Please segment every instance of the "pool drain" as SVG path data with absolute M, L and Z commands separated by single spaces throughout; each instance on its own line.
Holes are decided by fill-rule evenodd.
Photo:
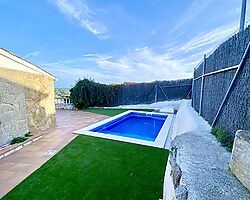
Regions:
M 53 149 L 52 149 L 48 151 L 44 154 L 47 155 L 51 156 L 56 154 L 57 152 L 57 150 Z

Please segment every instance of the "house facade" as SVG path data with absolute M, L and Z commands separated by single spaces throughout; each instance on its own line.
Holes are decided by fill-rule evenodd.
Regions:
M 48 129 L 48 128 L 56 125 L 54 98 L 54 85 L 55 77 L 37 66 L 11 53 L 4 49 L 0 49 L 0 146 L 7 144 L 15 137 L 23 136 L 28 132 L 36 132 Z

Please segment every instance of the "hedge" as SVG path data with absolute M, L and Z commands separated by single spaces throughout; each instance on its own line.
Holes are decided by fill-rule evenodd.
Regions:
M 78 81 L 73 88 L 70 89 L 70 98 L 75 107 L 79 109 L 83 109 L 84 108 L 97 106 L 99 107 L 103 106 L 107 106 L 111 104 L 116 100 L 117 96 L 117 87 L 114 85 L 110 85 L 102 84 L 98 83 L 91 79 L 84 79 Z

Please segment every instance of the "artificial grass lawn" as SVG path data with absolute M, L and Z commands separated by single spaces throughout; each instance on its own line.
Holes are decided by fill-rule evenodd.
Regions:
M 151 112 L 154 110 L 152 109 L 118 109 L 102 108 L 85 108 L 87 109 L 83 109 L 83 111 L 90 112 L 94 113 L 99 114 L 110 116 L 113 116 L 124 112 L 129 110 L 144 111 Z
M 168 151 L 164 149 L 153 148 L 129 143 L 121 142 L 86 136 L 79 136 L 64 148 L 56 155 L 6 195 L 2 200 L 34 200 L 38 199 L 49 200 L 70 200 L 68 199 L 76 200 L 80 199 L 93 200 L 156 200 L 162 198 L 163 183 L 164 173 L 168 155 Z

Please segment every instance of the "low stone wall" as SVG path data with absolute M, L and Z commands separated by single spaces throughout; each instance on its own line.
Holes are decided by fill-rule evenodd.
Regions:
M 231 160 L 230 163 L 230 168 L 232 172 L 241 182 L 244 186 L 250 190 L 250 131 L 244 131 L 240 130 L 236 132 L 234 143 Z
M 48 128 L 56 125 L 54 98 L 54 80 L 48 76 L 37 73 L 33 73 L 5 68 L 0 66 L 0 145 L 6 144 L 15 137 L 22 136 L 29 131 L 34 132 L 47 129 Z

